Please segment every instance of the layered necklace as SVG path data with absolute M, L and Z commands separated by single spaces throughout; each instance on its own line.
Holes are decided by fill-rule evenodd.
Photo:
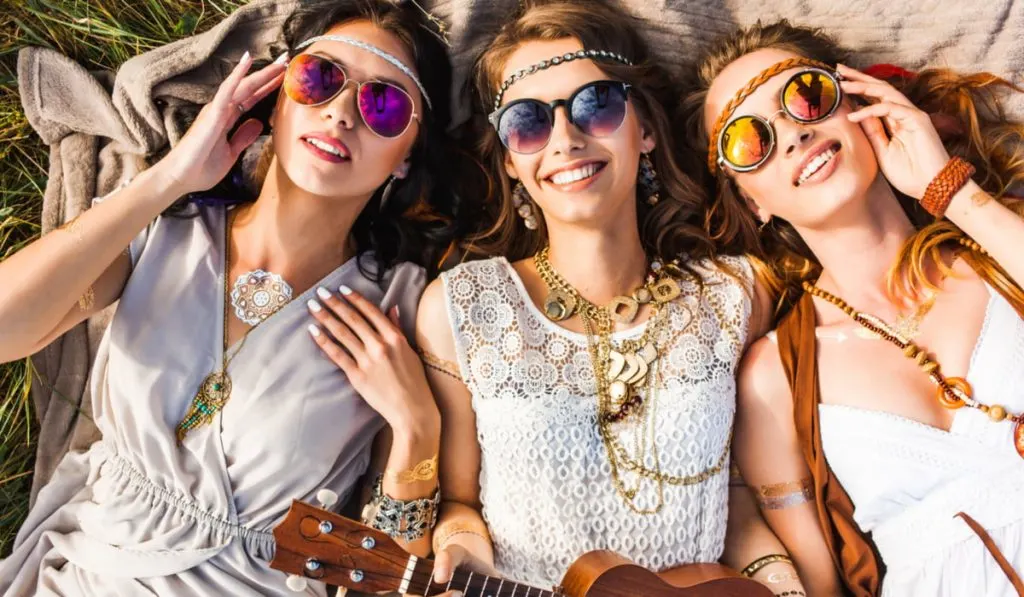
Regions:
M 1009 413 L 1003 405 L 989 405 L 983 404 L 974 399 L 971 385 L 962 377 L 946 377 L 941 371 L 939 363 L 932 359 L 928 352 L 903 333 L 876 316 L 856 310 L 842 299 L 808 282 L 804 282 L 803 287 L 805 291 L 834 305 L 864 328 L 901 349 L 906 357 L 914 361 L 936 386 L 936 399 L 940 405 L 949 410 L 956 410 L 965 406 L 977 409 L 986 414 L 993 423 L 1010 422 L 1014 425 L 1013 436 L 1014 449 L 1024 459 L 1024 415 Z
M 238 277 L 229 298 L 228 284 L 231 256 L 231 231 L 237 211 L 228 215 L 224 239 L 223 288 L 222 357 L 219 370 L 210 373 L 202 382 L 193 398 L 189 409 L 176 428 L 176 437 L 179 445 L 191 430 L 211 423 L 218 412 L 222 410 L 231 395 L 232 381 L 227 372 L 230 362 L 242 349 L 249 334 L 262 323 L 291 300 L 292 290 L 278 275 L 261 270 L 245 273 Z M 250 326 L 235 351 L 229 355 L 228 332 L 229 303 L 234 307 L 236 317 Z
M 605 447 L 617 493 L 634 512 L 647 515 L 659 512 L 664 504 L 663 486 L 667 483 L 671 485 L 691 485 L 703 482 L 722 470 L 729 453 L 727 448 L 717 464 L 695 475 L 681 476 L 667 474 L 661 470 L 657 445 L 654 439 L 654 415 L 658 386 L 655 373 L 660 352 L 657 342 L 667 328 L 669 303 L 681 295 L 679 279 L 683 274 L 677 260 L 667 264 L 653 259 L 644 283 L 628 295 L 616 297 L 606 306 L 596 305 L 585 298 L 554 269 L 549 260 L 549 247 L 545 247 L 534 256 L 536 270 L 548 288 L 543 311 L 552 321 L 563 321 L 575 315 L 579 317 L 584 328 L 598 396 L 598 427 Z M 643 304 L 652 304 L 652 313 L 644 331 L 639 338 L 622 341 L 616 348 L 612 345 L 613 321 L 632 323 Z M 631 455 L 616 434 L 615 424 L 629 420 L 636 423 L 635 454 Z M 643 478 L 656 483 L 657 501 L 653 507 L 640 507 L 635 501 Z M 634 484 L 628 486 L 622 470 L 634 473 L 638 478 Z M 653 462 L 653 467 L 646 466 L 648 461 Z

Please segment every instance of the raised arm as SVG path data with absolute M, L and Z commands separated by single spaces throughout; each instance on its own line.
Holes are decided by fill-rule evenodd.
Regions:
M 223 177 L 244 149 L 258 137 L 263 125 L 254 120 L 246 121 L 228 140 L 227 133 L 241 115 L 239 108 L 253 105 L 280 83 L 284 68 L 282 64 L 273 64 L 247 77 L 252 60 L 246 56 L 220 87 L 214 99 L 204 107 L 188 132 L 167 156 L 120 189 L 64 227 L 47 235 L 0 263 L 0 279 L 4 280 L 4 291 L 0 295 L 0 363 L 31 355 L 82 320 L 110 304 L 119 297 L 130 270 L 130 261 L 125 251 L 132 239 L 163 211 L 182 195 L 211 187 Z
M 773 533 L 782 542 L 795 565 L 808 596 L 830 596 L 842 594 L 840 581 L 818 520 L 810 474 L 801 452 L 793 418 L 793 401 L 782 367 L 777 348 L 768 338 L 763 338 L 752 345 L 740 366 L 736 427 L 734 437 L 733 453 L 743 478 Z M 765 581 L 771 570 L 766 566 L 757 580 Z

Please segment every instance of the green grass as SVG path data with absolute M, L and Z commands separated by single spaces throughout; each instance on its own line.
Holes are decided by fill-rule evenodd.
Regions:
M 16 58 L 18 49 L 27 45 L 46 46 L 69 56 L 91 69 L 114 69 L 130 57 L 175 40 L 207 29 L 246 1 L 240 0 L 0 0 L 0 262 L 39 236 L 42 196 L 48 169 L 47 149 L 33 133 L 21 110 L 16 81 Z M 31 380 L 29 360 L 0 365 L 0 557 L 5 556 L 27 512 L 37 428 L 29 394 Z

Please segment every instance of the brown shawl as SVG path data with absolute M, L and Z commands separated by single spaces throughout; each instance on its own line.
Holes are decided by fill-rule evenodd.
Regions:
M 840 572 L 848 594 L 857 597 L 872 597 L 879 594 L 884 567 L 875 546 L 868 535 L 861 532 L 853 518 L 854 507 L 850 499 L 827 464 L 822 447 L 818 406 L 820 399 L 817 362 L 816 318 L 812 295 L 804 294 L 790 313 L 784 317 L 777 329 L 778 348 L 794 401 L 794 420 L 804 457 L 814 480 L 818 517 L 833 561 Z M 965 251 L 960 255 L 979 275 L 982 279 L 1002 295 L 1019 314 L 1024 318 L 1024 293 L 990 257 L 977 251 Z M 985 532 L 965 516 L 965 520 L 980 537 L 1020 594 L 1024 597 L 1024 585 Z

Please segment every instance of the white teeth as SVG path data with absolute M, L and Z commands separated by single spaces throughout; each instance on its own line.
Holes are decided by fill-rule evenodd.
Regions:
M 590 177 L 597 173 L 599 166 L 597 163 L 590 163 L 578 168 L 566 171 L 559 172 L 551 177 L 551 181 L 557 185 L 561 185 L 570 184 Z
M 836 155 L 836 150 L 832 149 L 828 149 L 811 160 L 803 170 L 797 180 L 797 184 L 802 184 L 819 170 Z
M 340 157 L 344 157 L 342 153 L 336 148 L 329 144 L 319 140 L 312 138 L 306 138 L 307 142 L 315 147 L 332 154 Z

